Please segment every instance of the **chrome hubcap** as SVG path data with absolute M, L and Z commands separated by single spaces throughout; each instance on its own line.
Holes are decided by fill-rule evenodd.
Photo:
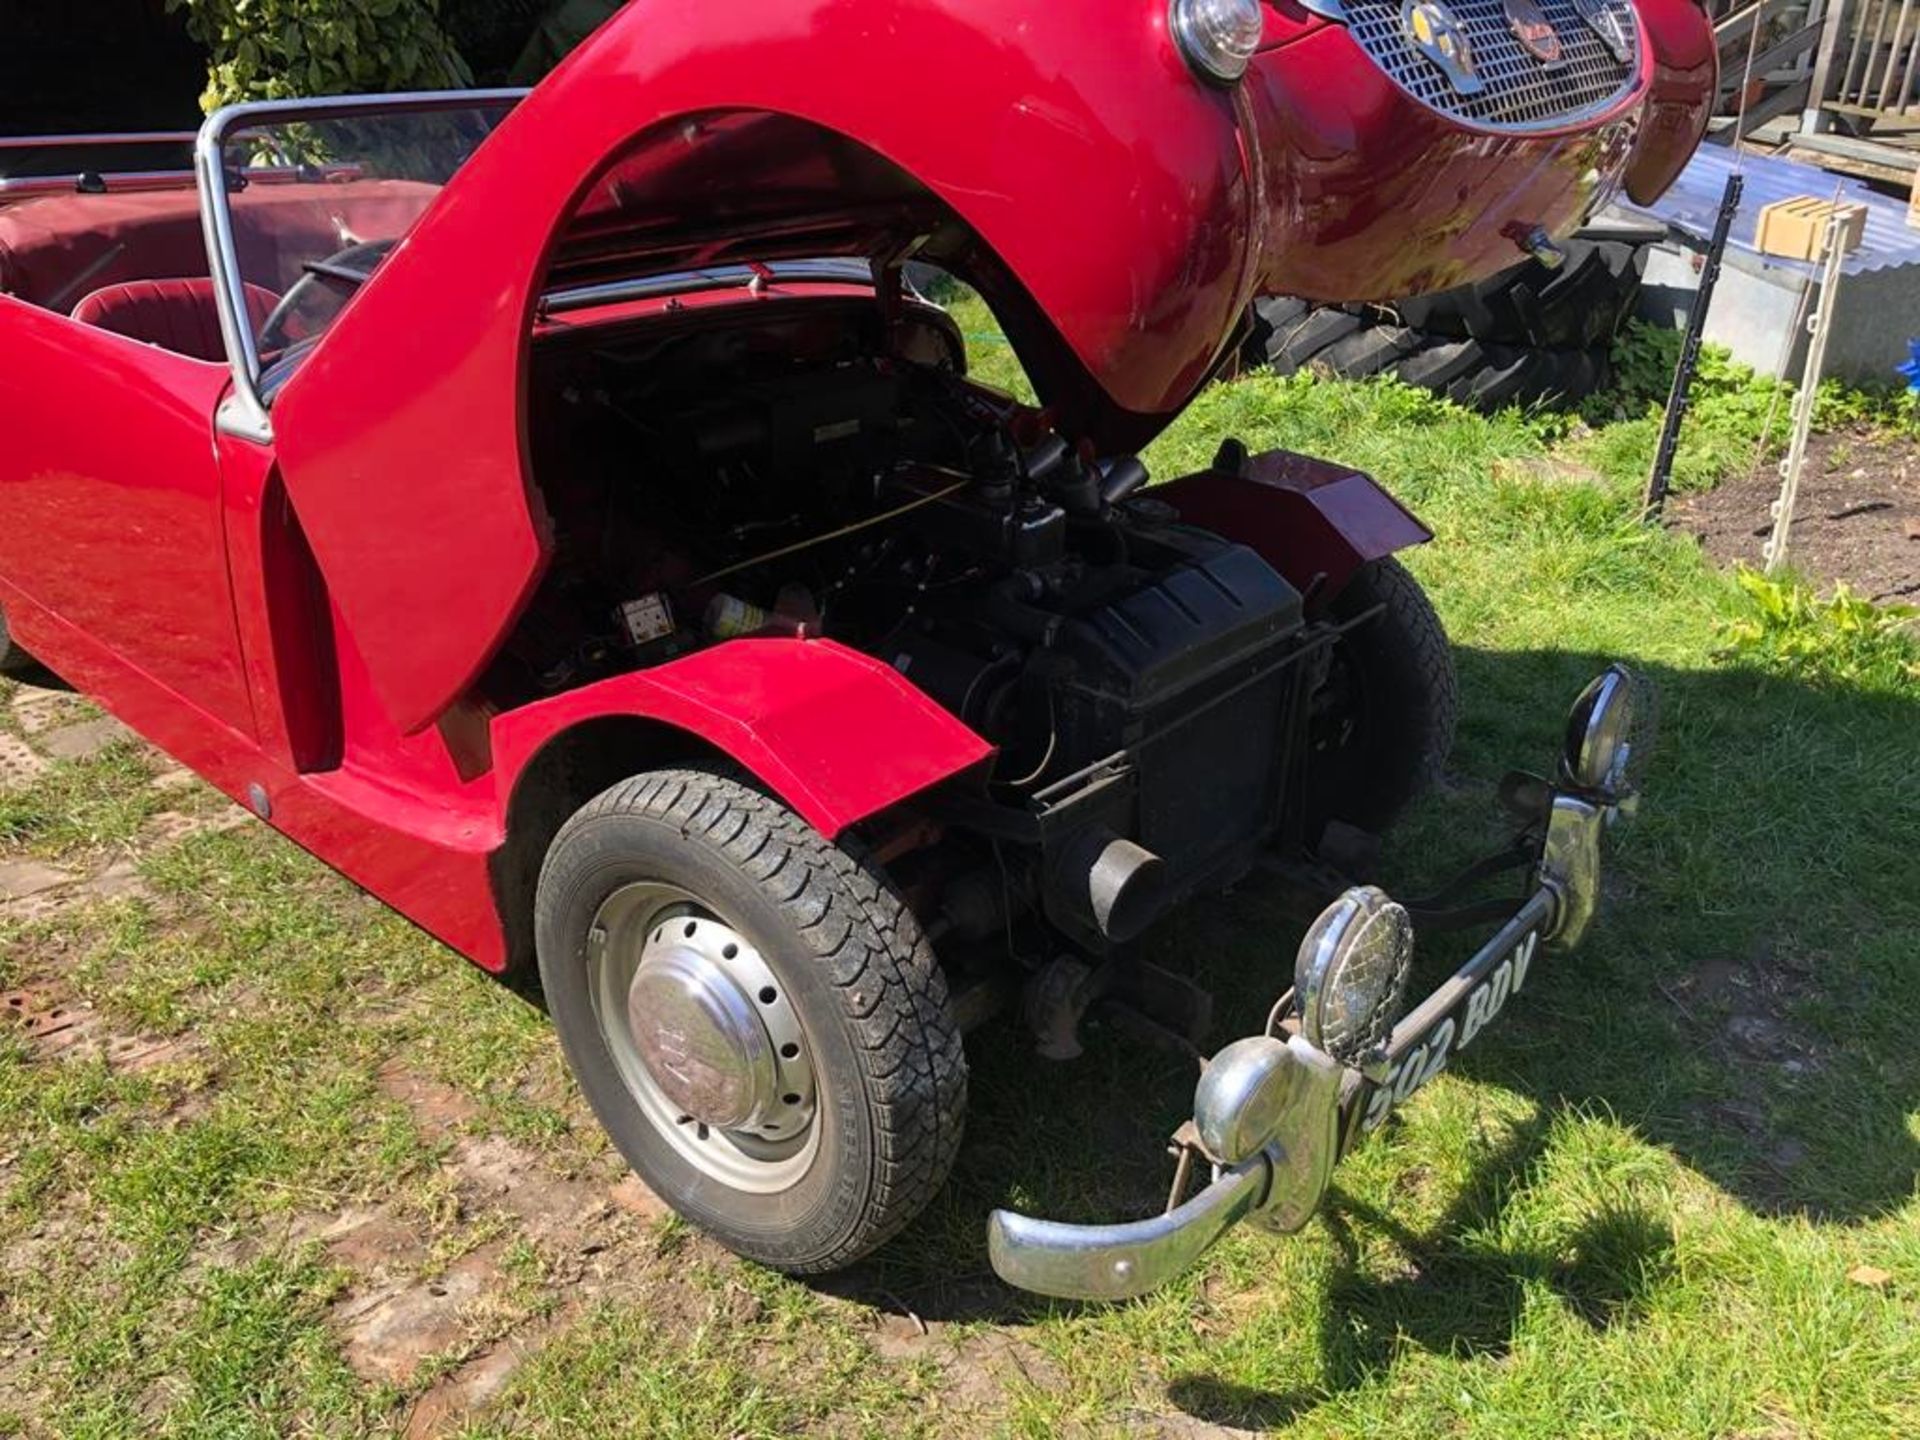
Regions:
M 685 891 L 654 881 L 620 888 L 601 905 L 590 930 L 587 951 L 590 987 L 600 1032 L 628 1090 L 650 1122 L 677 1151 L 703 1173 L 738 1189 L 764 1193 L 786 1188 L 806 1172 L 817 1146 L 817 1089 L 809 1042 L 782 982 L 747 939 Z

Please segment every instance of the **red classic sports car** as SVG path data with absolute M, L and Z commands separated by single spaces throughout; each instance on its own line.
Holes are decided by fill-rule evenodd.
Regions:
M 1539 252 L 1616 190 L 1657 193 L 1698 142 L 1715 78 L 1710 28 L 1691 0 L 1053 0 L 743 0 L 717 7 L 637 0 L 533 92 L 364 97 L 233 107 L 206 121 L 187 169 L 98 170 L 0 182 L 0 667 L 38 658 L 279 829 L 491 972 L 532 966 L 583 1091 L 634 1168 L 677 1209 L 746 1256 L 798 1273 L 843 1267 L 899 1231 L 944 1181 L 967 1105 L 962 1032 L 1013 999 L 1049 1054 L 1072 1054 L 1080 1011 L 1102 993 L 1189 1029 L 1184 987 L 1130 944 L 1171 907 L 1240 878 L 1264 855 L 1318 867 L 1388 820 L 1443 760 L 1453 731 L 1454 677 L 1440 624 L 1394 552 L 1428 533 L 1370 480 L 1337 464 L 1223 442 L 1211 467 L 1151 488 L 1135 455 L 1230 357 L 1254 295 L 1373 299 L 1465 282 Z M 1116 1298 L 1160 1283 L 1239 1217 L 1290 1230 L 1314 1212 L 1338 1156 L 1498 1014 L 1544 946 L 1576 942 L 1593 911 L 1601 827 L 1630 798 L 1642 707 L 1633 677 L 1612 669 L 1582 695 L 1555 775 L 1509 777 L 1525 894 L 1508 902 L 1404 907 L 1363 885 L 1338 896 L 1308 933 L 1267 1033 L 1231 1043 L 1205 1068 L 1167 1215 L 1088 1228 L 996 1213 L 988 1248 L 1003 1277 L 1045 1293 Z M 1031 407 L 969 380 L 957 327 L 902 279 L 910 259 L 964 276 L 995 308 L 1043 399 Z M 1413 927 L 1475 920 L 1498 932 L 1428 1000 L 1405 1002 Z

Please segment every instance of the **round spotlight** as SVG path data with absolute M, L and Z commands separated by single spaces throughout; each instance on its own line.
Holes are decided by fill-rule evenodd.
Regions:
M 1614 664 L 1587 686 L 1571 709 L 1561 770 L 1564 785 L 1595 794 L 1608 803 L 1619 803 L 1635 794 L 1637 777 L 1651 748 L 1655 718 L 1652 688 L 1624 665 Z
M 1260 0 L 1173 0 L 1169 11 L 1171 32 L 1185 61 L 1205 78 L 1223 84 L 1232 84 L 1244 74 L 1263 35 L 1264 21 Z
M 1295 990 L 1304 1039 L 1342 1063 L 1354 1063 L 1385 1042 L 1399 1014 L 1413 955 L 1413 927 L 1407 911 L 1375 886 L 1349 888 L 1320 914 L 1303 938 L 1296 961 Z

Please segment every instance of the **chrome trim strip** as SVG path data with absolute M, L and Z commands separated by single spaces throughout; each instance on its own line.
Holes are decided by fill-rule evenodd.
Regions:
M 193 170 L 85 172 L 66 174 L 0 177 L 0 198 L 16 198 L 47 194 L 102 193 L 123 191 L 192 188 L 196 178 Z M 98 182 L 97 187 L 87 182 Z
M 1113 1301 L 1137 1297 L 1165 1284 L 1195 1262 L 1230 1227 L 1244 1219 L 1272 1232 L 1290 1233 L 1301 1228 L 1323 1203 L 1335 1167 L 1362 1133 L 1359 1120 L 1379 1083 L 1332 1059 L 1297 1034 L 1283 1040 L 1256 1037 L 1231 1043 L 1208 1066 L 1263 1069 L 1259 1084 L 1240 1085 L 1232 1074 L 1216 1079 L 1221 1101 L 1235 1099 L 1263 1113 L 1271 1128 L 1260 1149 L 1239 1165 L 1217 1172 L 1215 1181 L 1175 1210 L 1145 1220 L 1116 1224 L 1071 1225 L 995 1209 L 988 1226 L 990 1264 L 999 1278 L 1016 1287 L 1059 1298 Z M 1512 919 L 1394 1029 L 1387 1061 L 1403 1055 L 1457 1008 L 1525 936 L 1553 916 L 1558 903 L 1550 888 L 1536 889 Z M 1204 1075 L 1196 1093 L 1196 1114 L 1210 1108 L 1205 1132 L 1244 1134 L 1244 1126 L 1203 1103 L 1210 1081 Z
M 191 145 L 196 141 L 197 131 L 157 131 L 153 132 L 97 132 L 11 136 L 0 135 L 0 150 L 40 148 L 153 145 Z
M 1260 1153 L 1276 1130 L 1293 1088 L 1295 1063 L 1284 1040 L 1266 1034 L 1243 1037 L 1228 1044 L 1208 1060 L 1196 1088 L 1193 1110 L 1194 1126 L 1201 1148 L 1219 1164 L 1236 1165 Z
M 236 385 L 220 402 L 215 411 L 215 427 L 218 432 L 262 444 L 270 443 L 273 437 L 271 425 L 264 406 L 248 407 L 244 393 Z
M 1441 114 L 1466 129 L 1516 136 L 1550 134 L 1579 127 L 1619 109 L 1642 88 L 1649 70 L 1636 65 L 1628 79 L 1608 97 L 1578 109 L 1561 112 L 1538 122 L 1514 122 L 1492 121 L 1465 116 L 1421 97 L 1396 76 L 1382 67 L 1382 74 L 1413 103 Z
M 46 194 L 87 194 L 193 188 L 199 176 L 196 169 L 177 170 L 88 172 L 69 175 L 27 176 L 0 178 L 0 198 Z M 247 172 L 248 185 L 287 185 L 310 179 L 352 178 L 355 167 L 319 166 L 308 169 L 289 165 L 254 168 Z M 84 183 L 97 180 L 98 189 Z
M 537 313 L 543 317 L 567 313 L 606 304 L 723 288 L 749 287 L 759 280 L 770 282 L 831 282 L 873 284 L 873 271 L 864 260 L 825 258 L 821 259 L 774 262 L 758 266 L 742 264 L 721 266 L 579 286 L 548 292 L 540 300 Z
M 1252 62 L 1251 54 L 1235 68 L 1221 69 L 1213 62 L 1216 57 L 1209 51 L 1198 35 L 1191 10 L 1191 0 L 1168 0 L 1168 29 L 1175 42 L 1175 49 L 1196 77 L 1207 83 L 1223 87 L 1237 85 Z M 1229 56 L 1226 61 L 1229 67 L 1233 67 L 1233 57 Z
M 1544 885 L 1534 891 L 1502 928 L 1461 967 L 1396 1024 L 1387 1043 L 1385 1061 L 1389 1064 L 1402 1058 L 1436 1024 L 1460 1004 L 1487 973 L 1531 931 L 1547 925 L 1555 915 L 1559 902 L 1551 887 Z
M 1541 884 L 1557 901 L 1544 937 L 1559 948 L 1568 949 L 1578 946 L 1590 925 L 1599 902 L 1600 840 L 1605 827 L 1605 811 L 1578 795 L 1558 794 L 1554 795 L 1539 873 Z
M 234 130 L 284 119 L 350 118 L 402 109 L 428 111 L 484 108 L 517 102 L 529 92 L 524 87 L 462 91 L 443 91 L 250 102 L 225 107 L 208 116 L 195 137 L 195 168 L 199 183 L 201 215 L 221 332 L 233 371 L 234 389 L 217 413 L 216 423 L 221 432 L 264 443 L 271 440 L 273 430 L 259 389 L 260 359 L 246 316 L 245 293 L 234 239 L 223 159 L 225 141 Z
M 233 377 L 233 389 L 216 411 L 216 426 L 221 432 L 262 443 L 271 441 L 271 426 L 257 387 L 259 363 L 254 337 L 246 319 L 247 313 L 222 164 L 223 146 L 230 112 L 243 106 L 215 112 L 202 127 L 195 144 L 195 166 L 199 183 L 201 219 L 215 295 L 217 317 Z
M 1273 1179 L 1266 1196 L 1250 1217 L 1253 1223 L 1274 1233 L 1292 1233 L 1302 1228 L 1320 1208 L 1341 1155 L 1342 1100 L 1347 1067 L 1297 1034 L 1285 1041 L 1291 1064 L 1281 1105 L 1270 1135 L 1267 1152 L 1273 1167 Z

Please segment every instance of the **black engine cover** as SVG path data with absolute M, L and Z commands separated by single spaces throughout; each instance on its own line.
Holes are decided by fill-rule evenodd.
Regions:
M 1052 648 L 1075 661 L 1076 687 L 1133 711 L 1148 710 L 1264 650 L 1301 628 L 1302 597 L 1251 549 L 1210 538 L 1191 542 L 1195 551 L 1187 560 L 1093 610 L 1068 618 Z
M 1263 840 L 1277 819 L 1283 788 L 1292 642 L 1303 628 L 1302 596 L 1252 550 L 1188 530 L 1176 538 L 1185 560 L 1094 608 L 1066 618 L 1052 648 L 1050 686 L 1060 741 L 1067 755 L 1082 765 L 1125 750 L 1136 778 L 1135 837 L 1164 860 L 1171 890 L 1180 890 Z

